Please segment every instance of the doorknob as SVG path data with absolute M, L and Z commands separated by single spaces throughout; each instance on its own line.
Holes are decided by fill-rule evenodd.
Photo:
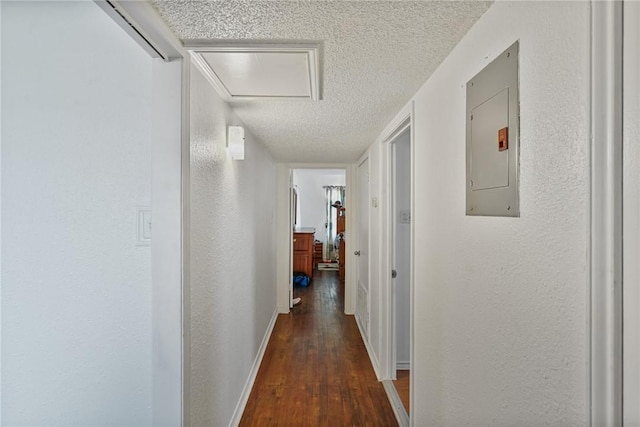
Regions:
M 358 250 L 359 251 L 354 251 L 354 255 L 359 256 L 360 256 L 360 251 Z

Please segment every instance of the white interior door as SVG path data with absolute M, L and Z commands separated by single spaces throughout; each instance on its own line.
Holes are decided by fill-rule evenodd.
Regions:
M 356 264 L 357 306 L 356 310 L 361 326 L 364 330 L 365 335 L 369 335 L 369 273 L 369 259 L 368 255 L 369 237 L 369 168 L 368 159 L 366 159 L 358 166 L 357 177 L 357 182 L 358 194 L 357 203 L 358 207 L 357 212 L 357 243 L 355 246 Z

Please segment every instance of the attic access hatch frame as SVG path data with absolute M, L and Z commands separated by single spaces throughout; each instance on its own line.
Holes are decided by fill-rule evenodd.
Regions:
M 283 43 L 245 43 L 223 42 L 218 43 L 204 42 L 185 43 L 185 48 L 189 51 L 193 62 L 206 78 L 224 99 L 229 101 L 238 100 L 304 100 L 317 101 L 321 99 L 321 44 L 317 42 Z M 287 80 L 286 85 L 295 80 L 299 84 L 304 81 L 308 88 L 308 93 L 303 94 L 281 93 L 260 93 L 238 93 L 230 87 L 232 85 L 221 68 L 217 73 L 213 66 L 207 59 L 206 54 L 240 54 L 236 57 L 246 54 L 255 54 L 255 60 L 259 55 L 266 59 L 271 53 L 274 57 L 279 54 L 281 58 L 286 58 L 299 60 L 304 58 L 306 64 L 298 64 L 297 69 L 307 75 L 299 75 L 295 78 L 278 76 Z M 262 78 L 269 73 L 262 73 L 244 67 L 240 72 L 229 73 L 235 78 L 241 76 L 252 78 L 258 77 Z M 290 70 L 296 67 L 282 65 L 281 69 Z M 256 59 L 253 63 L 261 63 L 260 59 Z M 248 64 L 251 60 L 245 60 L 241 62 Z M 274 81 L 275 85 L 284 83 Z

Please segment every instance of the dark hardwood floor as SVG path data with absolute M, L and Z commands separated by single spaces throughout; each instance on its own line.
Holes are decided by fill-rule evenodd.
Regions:
M 408 415 L 410 412 L 410 370 L 397 370 L 396 372 L 397 380 L 393 381 L 394 385 L 399 396 Z
M 397 422 L 382 385 L 377 380 L 353 316 L 345 316 L 344 311 L 344 285 L 339 283 L 337 271 L 316 271 L 310 286 L 306 288 L 294 288 L 294 297 L 302 298 L 301 303 L 295 306 L 289 314 L 279 315 L 240 424 L 245 426 L 397 426 Z

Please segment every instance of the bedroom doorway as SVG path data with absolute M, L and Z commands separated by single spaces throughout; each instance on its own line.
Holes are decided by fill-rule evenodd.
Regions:
M 392 211 L 391 217 L 392 253 L 392 310 L 394 318 L 393 340 L 392 358 L 394 373 L 394 385 L 408 415 L 410 411 L 410 381 L 411 359 L 410 355 L 411 307 L 411 274 L 412 270 L 411 239 L 412 206 L 411 195 L 411 156 L 410 129 L 408 128 L 391 142 L 391 160 L 392 178 L 391 193 Z
M 340 281 L 341 286 L 345 286 L 346 252 L 347 182 L 347 169 L 338 167 L 328 168 L 291 167 L 291 183 L 290 212 L 292 236 L 291 241 L 291 264 L 290 306 L 303 302 L 296 294 L 296 287 L 312 286 L 314 273 L 318 271 L 327 271 L 327 274 L 335 274 Z

